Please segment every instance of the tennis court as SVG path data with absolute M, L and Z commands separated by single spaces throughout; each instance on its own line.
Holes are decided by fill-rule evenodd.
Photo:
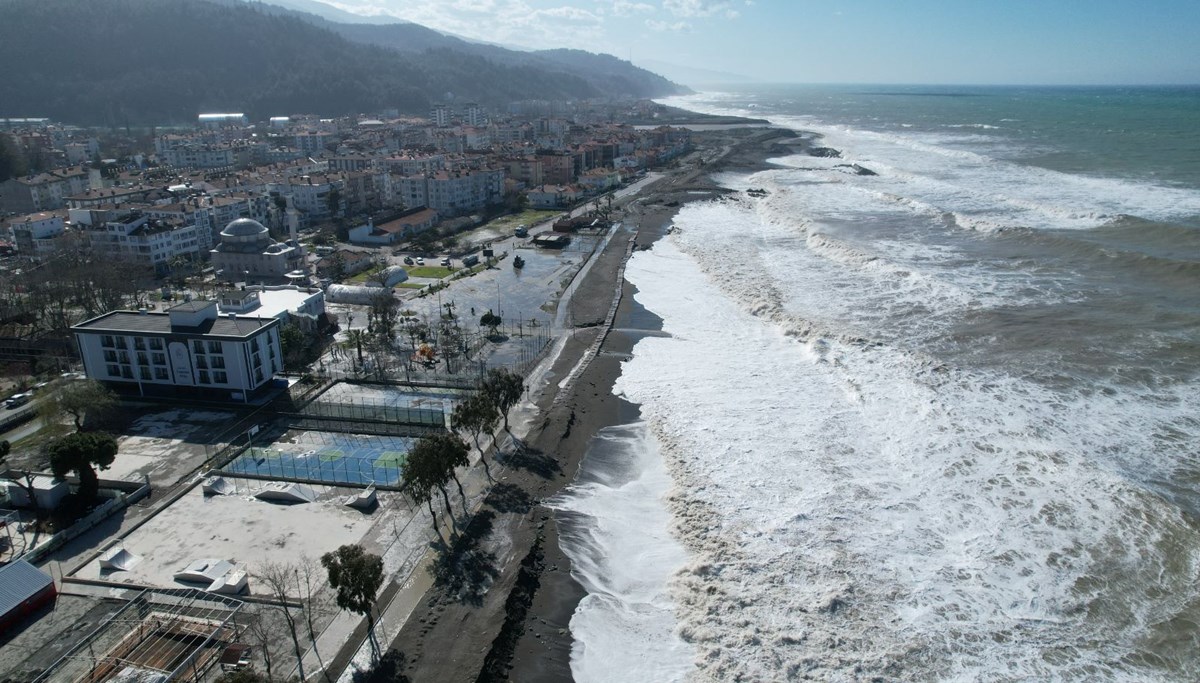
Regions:
M 400 481 L 402 464 L 416 439 L 407 437 L 358 435 L 327 432 L 293 430 L 272 445 L 252 447 L 223 468 L 224 472 L 256 475 L 266 477 L 279 477 L 312 480 L 330 483 L 370 484 L 393 485 Z

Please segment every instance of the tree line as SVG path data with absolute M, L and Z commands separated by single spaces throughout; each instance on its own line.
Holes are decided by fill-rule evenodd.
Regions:
M 506 433 L 517 443 L 509 425 L 507 414 L 525 391 L 523 376 L 501 368 L 491 370 L 481 384 L 479 391 L 458 405 L 451 418 L 452 431 L 420 438 L 409 453 L 402 468 L 402 483 L 406 493 L 415 503 L 427 505 L 435 531 L 440 535 L 433 503 L 434 496 L 439 493 L 452 526 L 452 533 L 457 534 L 457 526 L 446 487 L 453 481 L 459 492 L 464 515 L 467 514 L 467 500 L 456 470 L 468 466 L 470 448 L 462 436 L 469 435 L 480 454 L 480 459 L 490 480 L 491 474 L 485 451 L 480 440 L 484 434 L 493 434 L 502 421 Z

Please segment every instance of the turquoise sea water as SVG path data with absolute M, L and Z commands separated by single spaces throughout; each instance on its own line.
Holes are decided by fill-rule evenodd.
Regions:
M 872 131 L 904 133 L 959 133 L 961 146 L 977 145 L 997 153 L 997 157 L 1065 172 L 1154 181 L 1181 187 L 1200 188 L 1200 86 L 1158 87 L 1020 87 L 944 86 L 784 86 L 762 86 L 716 95 L 721 105 L 754 110 L 756 116 L 798 115 L 814 120 Z

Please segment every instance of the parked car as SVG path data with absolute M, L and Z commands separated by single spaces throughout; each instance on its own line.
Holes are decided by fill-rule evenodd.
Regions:
M 447 257 L 440 259 L 440 264 L 441 266 L 450 267 L 451 265 L 451 259 Z
M 417 256 L 415 260 L 416 261 L 416 265 L 420 266 L 424 266 L 424 259 L 425 258 Z
M 405 256 L 403 260 L 403 263 L 407 265 L 412 265 L 415 263 L 414 262 L 413 258 L 409 256 Z
M 5 402 L 5 408 L 10 409 L 15 408 L 27 404 L 32 398 L 34 394 L 26 392 L 27 393 L 18 393 L 8 398 Z

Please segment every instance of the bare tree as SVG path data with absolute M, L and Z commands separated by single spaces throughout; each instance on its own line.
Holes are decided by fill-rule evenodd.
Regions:
M 325 580 L 319 561 L 312 557 L 301 556 L 297 574 L 299 596 L 304 606 L 303 613 L 306 629 L 319 665 L 327 681 L 332 682 L 319 650 L 317 640 L 316 623 L 332 612 L 334 605 L 331 594 L 321 589 Z
M 270 649 L 284 636 L 284 629 L 282 624 L 274 618 L 274 610 L 264 605 L 259 605 L 249 612 L 250 616 L 247 626 L 247 632 L 261 655 L 267 679 L 273 680 L 274 657 Z
M 298 586 L 298 571 L 296 567 L 285 563 L 268 562 L 261 565 L 255 573 L 255 577 L 261 585 L 265 587 L 274 601 L 268 608 L 274 609 L 282 618 L 287 633 L 290 637 L 297 662 L 300 681 L 306 680 L 303 663 L 304 655 L 299 639 L 298 626 L 295 613 L 289 604 L 293 592 Z

